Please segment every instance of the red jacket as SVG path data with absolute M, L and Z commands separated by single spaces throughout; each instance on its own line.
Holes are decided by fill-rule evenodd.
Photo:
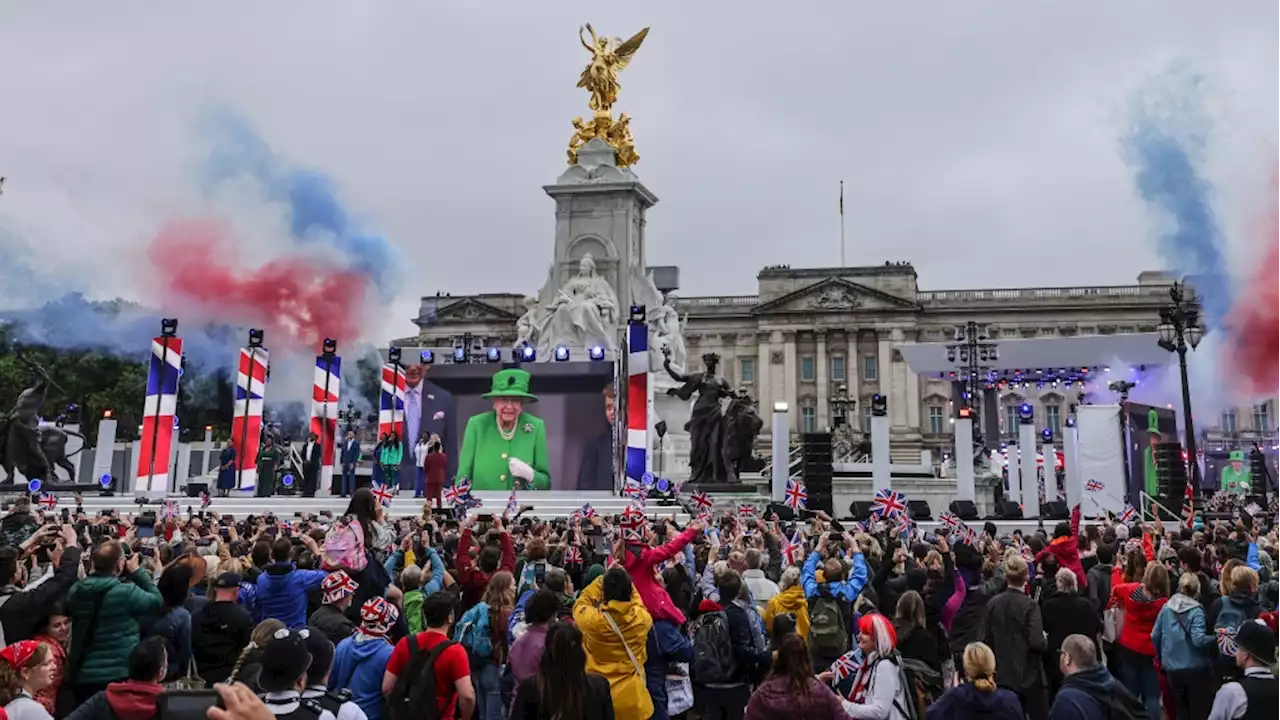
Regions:
M 1046 554 L 1051 554 L 1057 559 L 1059 567 L 1069 569 L 1076 575 L 1079 589 L 1082 591 L 1087 585 L 1087 577 L 1080 561 L 1078 543 L 1078 534 L 1081 517 L 1080 506 L 1076 505 L 1072 512 L 1070 523 L 1070 536 L 1056 538 L 1035 556 L 1038 564 Z
M 1113 585 L 1110 607 L 1120 606 L 1124 611 L 1123 628 L 1118 642 L 1122 646 L 1132 651 L 1148 656 L 1155 657 L 1155 651 L 1151 637 L 1153 627 L 1160 611 L 1168 600 L 1167 597 L 1151 598 L 1139 582 Z
M 460 537 L 455 562 L 458 572 L 457 582 L 462 586 L 462 605 L 459 609 L 459 614 L 465 611 L 479 602 L 492 576 L 480 570 L 477 561 L 469 556 L 473 541 L 471 528 L 464 528 Z M 516 558 L 510 535 L 504 531 L 500 535 L 501 560 L 498 570 L 515 574 Z
M 632 553 L 629 549 L 625 557 L 624 566 L 631 577 L 633 586 L 642 599 L 644 605 L 655 620 L 667 620 L 680 626 L 686 619 L 683 611 L 673 604 L 668 593 L 655 576 L 655 567 L 679 554 L 698 534 L 698 530 L 690 528 L 662 546 L 655 548 L 645 548 L 639 553 Z

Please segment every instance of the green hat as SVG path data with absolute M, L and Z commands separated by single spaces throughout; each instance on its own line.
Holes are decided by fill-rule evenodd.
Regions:
M 504 369 L 493 375 L 491 392 L 481 395 L 482 398 L 511 397 L 518 398 L 535 403 L 538 398 L 529 393 L 529 388 L 531 377 L 527 371 L 519 369 Z
M 1229 462 L 1244 462 L 1245 458 L 1243 450 L 1232 450 L 1229 454 Z
M 1148 413 L 1147 418 L 1148 421 L 1147 432 L 1153 434 L 1161 435 L 1161 431 L 1159 427 L 1159 419 L 1157 411 L 1155 409 L 1151 409 Z

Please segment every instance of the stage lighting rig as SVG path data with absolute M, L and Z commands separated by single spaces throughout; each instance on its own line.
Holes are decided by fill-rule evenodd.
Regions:
M 536 359 L 536 348 L 526 342 L 517 347 L 513 353 L 513 357 L 519 362 L 534 362 Z
M 433 351 L 429 349 L 423 349 L 420 354 L 420 360 L 422 364 L 434 364 L 435 360 L 435 356 Z
M 554 360 L 558 362 L 567 362 L 570 358 L 570 351 L 568 347 L 562 345 L 556 347 L 554 351 Z

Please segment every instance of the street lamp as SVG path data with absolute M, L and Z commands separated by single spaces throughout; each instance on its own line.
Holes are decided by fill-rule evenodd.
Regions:
M 848 425 L 848 413 L 852 411 L 856 405 L 856 400 L 848 396 L 848 387 L 842 384 L 838 386 L 835 393 L 829 400 L 829 404 L 832 417 L 833 426 L 838 427 L 844 425 Z
M 999 360 L 998 346 L 991 342 L 987 327 L 970 321 L 954 329 L 954 343 L 946 347 L 946 359 L 960 368 L 964 385 L 963 398 L 963 407 L 969 409 L 973 422 L 975 440 L 981 442 L 980 423 L 978 417 L 979 403 L 975 401 L 981 388 L 981 374 L 990 368 L 989 364 Z
M 1200 486 L 1200 476 L 1194 430 L 1186 356 L 1188 349 L 1195 350 L 1203 337 L 1203 329 L 1199 321 L 1199 303 L 1187 296 L 1181 283 L 1174 283 L 1169 292 L 1171 303 L 1160 310 L 1160 322 L 1157 328 L 1159 339 L 1157 344 L 1162 348 L 1178 355 L 1179 363 L 1187 456 L 1190 463 L 1190 474 L 1193 490 Z

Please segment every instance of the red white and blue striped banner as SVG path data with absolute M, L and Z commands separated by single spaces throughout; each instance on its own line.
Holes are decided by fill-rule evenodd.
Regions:
M 256 461 L 260 443 L 269 352 L 262 348 L 241 348 L 239 352 L 238 368 L 234 402 L 231 440 L 235 453 L 237 487 L 242 490 L 250 490 L 256 488 Z
M 319 482 L 322 487 L 330 487 L 332 479 L 336 442 L 341 380 L 341 358 L 336 356 L 323 356 L 317 356 L 314 376 L 310 431 L 318 437 L 322 450 L 322 457 Z
M 404 436 L 406 381 L 404 368 L 393 364 L 382 365 L 378 437 L 394 431 L 404 444 L 407 440 Z
M 170 490 L 169 481 L 173 444 L 178 385 L 181 372 L 182 340 L 176 337 L 158 337 L 153 339 L 151 346 L 141 435 L 138 454 L 136 491 L 166 493 Z
M 625 470 L 626 477 L 639 480 L 648 469 L 649 455 L 648 419 L 650 398 L 649 389 L 649 375 L 648 328 L 646 322 L 629 322 L 628 333 L 628 356 L 627 401 L 626 405 L 627 419 Z

